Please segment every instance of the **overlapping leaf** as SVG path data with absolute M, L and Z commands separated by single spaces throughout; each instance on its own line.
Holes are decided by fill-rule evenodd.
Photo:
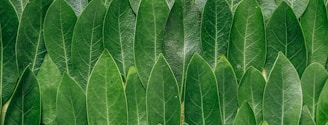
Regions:
M 316 108 L 316 107 L 320 93 L 328 77 L 328 74 L 324 67 L 322 66 L 318 63 L 312 63 L 306 68 L 302 76 L 301 81 L 303 97 L 304 104 L 307 105 L 309 111 L 311 116 L 313 117 L 315 116 Z
M 136 70 L 135 67 L 131 67 L 128 73 L 125 91 L 126 91 L 127 104 L 128 108 L 128 124 L 133 125 L 144 125 L 147 123 L 146 108 L 146 91 L 141 82 L 139 78 Z
M 134 48 L 135 56 L 135 63 L 137 71 L 144 86 L 146 86 L 152 67 L 156 60 L 159 53 L 163 52 L 163 35 L 165 27 L 166 22 L 170 11 L 168 6 L 165 0 L 142 0 L 139 9 L 137 17 Z
M 238 90 L 238 103 L 240 107 L 244 101 L 247 101 L 248 103 L 251 107 L 254 112 L 254 113 L 256 120 L 257 123 L 261 123 L 263 119 L 262 108 L 262 104 L 264 88 L 266 84 L 266 82 L 262 75 L 260 71 L 259 71 L 253 67 L 250 67 L 245 73 L 242 78 Z
M 57 65 L 61 72 L 69 72 L 68 68 L 69 68 L 70 61 L 71 55 L 71 45 L 73 33 L 73 29 L 77 19 L 72 8 L 64 1 L 66 0 L 57 0 L 53 2 L 49 8 L 45 17 L 44 28 L 44 41 L 46 46 L 47 52 L 54 62 Z
M 43 23 L 46 12 L 48 8 L 52 1 L 53 0 L 30 0 L 23 12 L 21 20 L 18 31 L 17 38 L 16 46 L 17 62 L 19 71 L 21 74 L 23 70 L 26 66 L 30 65 L 33 72 L 37 73 L 41 64 L 46 53 L 45 44 L 44 46 L 43 29 Z
M 288 58 L 295 67 L 300 75 L 301 74 L 302 74 L 306 66 L 307 62 L 307 57 L 305 45 L 302 30 L 296 17 L 292 9 L 284 2 L 283 1 L 277 9 L 276 9 L 271 18 L 268 22 L 266 30 L 267 52 L 267 58 L 265 68 L 266 66 L 267 71 L 270 71 L 277 56 L 279 51 L 282 51 L 284 55 Z
M 192 58 L 188 66 L 187 72 L 186 83 L 186 87 L 184 105 L 184 119 L 187 124 L 194 124 L 196 125 L 201 124 L 205 125 L 209 124 L 213 125 L 222 124 L 221 120 L 219 100 L 215 76 L 212 71 L 211 68 L 202 57 L 197 54 L 195 54 Z
M 4 124 L 8 125 L 15 124 L 20 124 L 39 125 L 40 123 L 41 108 L 40 101 L 40 91 L 38 82 L 34 74 L 30 69 L 29 67 L 26 67 L 23 71 L 16 88 L 12 97 L 6 113 Z
M 41 115 L 42 119 L 41 123 L 46 124 L 54 124 L 56 120 L 56 103 L 57 89 L 61 81 L 62 77 L 61 73 L 57 66 L 56 65 L 52 60 L 49 55 L 46 55 L 44 61 L 41 66 L 37 78 L 39 82 L 41 94 L 41 105 L 42 103 L 41 110 L 42 114 Z
M 301 18 L 301 25 L 304 33 L 306 49 L 308 53 L 308 63 L 317 62 L 318 62 L 323 65 L 325 64 L 326 60 L 328 57 L 328 51 L 327 53 L 328 47 L 328 39 L 326 38 L 328 34 L 328 21 L 325 8 L 324 2 L 321 0 L 310 0 L 309 5 L 304 14 Z
M 271 124 L 277 125 L 292 124 L 298 124 L 301 116 L 302 104 L 303 106 L 302 97 L 302 93 L 301 82 L 299 78 L 298 74 L 296 70 L 289 60 L 285 57 L 281 51 L 279 53 L 273 67 L 268 79 L 267 84 L 264 91 L 263 104 L 263 116 L 264 120 Z
M 160 55 L 153 67 L 147 86 L 146 97 L 147 116 L 148 122 L 149 125 L 154 124 L 160 124 L 175 125 L 180 124 L 180 120 L 181 110 L 180 104 L 179 89 L 178 84 L 173 74 L 173 73 L 165 59 L 163 55 Z
M 69 75 L 65 73 L 63 76 L 62 80 L 58 88 L 57 94 L 56 117 L 56 121 L 58 124 L 77 125 L 87 125 L 86 100 L 85 102 L 85 100 L 86 96 L 82 89 Z
M 323 88 L 322 89 L 322 90 L 319 97 L 316 111 L 316 121 L 317 125 L 325 125 L 328 121 L 328 102 L 327 98 L 328 94 L 328 80 L 327 80 Z
M 232 22 L 232 14 L 228 4 L 227 4 L 225 0 L 207 0 L 203 13 L 202 18 L 201 34 L 202 48 L 202 52 L 203 56 L 208 63 L 213 67 L 216 65 L 217 61 L 221 55 L 227 55 L 228 44 L 229 40 L 229 34 Z
M 2 86 L 3 88 L 3 43 L 2 39 L 1 22 L 0 25 L 0 96 L 1 94 L 0 99 L 0 109 L 2 109 L 2 104 L 3 106 L 2 102 L 3 102 L 2 100 L 3 90 Z M 0 116 L 2 116 L 2 112 L 1 111 Z
M 264 65 L 266 52 L 265 31 L 262 13 L 260 8 L 257 3 L 253 0 L 243 0 L 238 6 L 235 13 L 232 27 L 231 32 L 229 47 L 228 58 L 236 74 L 238 82 L 246 71 L 248 67 L 253 66 L 260 70 Z
M 269 19 L 270 19 L 271 16 L 273 12 L 274 12 L 278 5 L 276 4 L 275 0 L 257 0 L 259 5 L 261 6 L 261 8 L 265 22 L 266 21 Z
M 299 125 L 316 125 L 314 120 L 313 117 L 312 115 L 311 117 L 311 114 L 307 106 L 308 105 L 304 105 L 302 111 L 301 117 Z
M 12 3 L 12 4 L 14 7 L 16 11 L 18 18 L 21 19 L 22 15 L 23 12 L 27 4 L 30 0 L 10 0 L 11 3 Z M 9 0 L 2 0 L 5 1 L 10 1 Z
M 86 99 L 87 105 L 88 123 L 94 125 L 98 124 L 102 125 L 115 124 L 113 125 L 127 124 L 127 105 L 125 93 L 122 79 L 116 64 L 114 60 L 106 49 L 101 55 L 99 59 L 95 65 L 95 67 L 92 72 L 87 86 L 87 95 Z
M 139 13 L 138 12 L 141 0 L 129 0 L 130 4 L 131 7 L 135 14 Z
M 76 22 L 73 34 L 72 51 L 72 66 L 70 71 L 72 76 L 83 89 L 85 89 L 87 81 L 93 67 L 103 50 L 103 45 L 102 41 L 103 37 L 102 32 L 103 26 L 103 22 L 105 15 L 106 11 L 106 7 L 103 5 L 102 0 L 93 0 L 86 8 Z
M 297 18 L 301 17 L 304 12 L 307 8 L 309 1 L 312 1 L 310 0 L 275 0 L 278 5 L 282 3 L 283 1 L 287 3 L 295 13 L 295 14 Z
M 242 0 L 226 0 L 229 5 L 232 12 L 234 13 L 238 5 Z
M 88 0 L 67 0 L 67 1 L 73 9 L 76 15 L 79 16 L 80 16 L 83 10 L 84 10 L 88 3 Z
M 19 76 L 17 67 L 16 62 L 15 45 L 16 43 L 17 31 L 19 23 L 19 20 L 13 7 L 10 3 L 9 0 L 1 0 L 0 3 L 0 23 L 1 27 L 0 30 L 2 38 L 1 59 L 1 63 L 2 69 L 0 70 L 5 71 L 0 74 L 1 79 L 0 83 L 2 83 L 2 102 L 5 103 L 10 97 L 12 93 L 15 88 L 17 80 Z
M 244 102 L 240 107 L 240 108 L 237 114 L 233 124 L 236 125 L 256 125 L 257 123 L 252 109 L 250 105 L 246 102 Z
M 104 47 L 108 49 L 108 50 L 112 55 L 115 61 L 119 68 L 121 73 L 124 78 L 126 77 L 129 69 L 133 64 L 134 60 L 133 49 L 134 34 L 135 28 L 135 17 L 133 12 L 131 8 L 130 9 L 129 1 L 127 0 L 113 0 L 110 6 L 105 19 L 104 24 L 104 31 L 103 35 L 104 39 Z
M 215 71 L 216 79 L 217 79 L 218 89 L 220 104 L 222 118 L 222 122 L 224 125 L 228 125 L 233 124 L 234 119 L 238 109 L 238 101 L 237 97 L 238 93 L 238 84 L 236 76 L 233 69 L 231 65 L 228 61 L 223 55 L 217 63 Z

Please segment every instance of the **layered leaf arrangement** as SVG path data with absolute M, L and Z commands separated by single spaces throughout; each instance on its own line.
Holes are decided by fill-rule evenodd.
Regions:
M 328 35 L 327 0 L 0 0 L 0 90 L 1 124 L 56 125 L 98 125 L 146 125 L 177 125 L 181 124 L 198 125 L 291 125 L 326 125 L 328 121 Z

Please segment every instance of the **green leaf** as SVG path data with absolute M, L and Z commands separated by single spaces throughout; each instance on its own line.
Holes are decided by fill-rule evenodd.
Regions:
M 177 80 L 179 85 L 180 91 L 185 81 L 185 75 L 187 67 L 187 63 L 188 63 L 195 52 L 200 52 L 200 24 L 198 20 L 201 18 L 200 13 L 197 8 L 196 4 L 189 0 L 176 0 L 174 5 L 172 9 L 166 25 L 164 36 L 164 53 L 165 57 L 170 65 Z
M 147 117 L 148 121 L 147 123 L 151 125 L 156 124 L 161 124 L 176 125 L 180 124 L 180 118 L 181 112 L 179 92 L 179 88 L 176 80 L 171 69 L 170 68 L 163 55 L 161 53 L 160 55 L 153 67 L 149 80 L 147 85 L 146 96 Z
M 282 52 L 279 53 L 273 67 L 268 79 L 267 84 L 264 91 L 263 106 L 263 116 L 264 120 L 271 124 L 277 125 L 292 124 L 298 124 L 301 115 L 302 105 L 302 95 L 301 82 L 298 75 L 296 70 L 292 64 Z
M 106 8 L 103 3 L 99 0 L 93 0 L 88 5 L 76 22 L 73 34 L 72 49 L 72 66 L 70 71 L 72 76 L 83 89 L 85 89 L 87 81 L 93 67 L 103 50 L 103 42 L 102 44 L 103 37 L 102 30 L 103 26 L 103 22 L 106 12 Z
M 203 12 L 205 5 L 207 1 L 208 0 L 191 0 L 189 1 L 194 3 L 199 7 L 197 7 L 199 12 Z
M 126 91 L 127 104 L 128 108 L 128 124 L 135 125 L 144 125 L 147 123 L 146 108 L 146 91 L 141 82 L 139 78 L 135 67 L 131 67 L 128 73 L 125 91 Z
M 165 27 L 166 22 L 170 11 L 168 6 L 165 0 L 142 0 L 140 6 L 137 16 L 136 26 L 135 39 L 134 47 L 135 57 L 135 62 L 137 71 L 144 86 L 146 86 L 147 82 L 149 78 L 150 72 L 157 58 L 157 55 L 163 51 L 163 35 Z
M 73 9 L 76 15 L 79 16 L 80 16 L 83 11 L 86 7 L 88 3 L 88 0 L 66 0 L 70 5 Z
M 315 115 L 316 107 L 320 93 L 328 77 L 328 74 L 326 70 L 323 66 L 318 63 L 312 63 L 306 68 L 301 78 L 301 82 L 302 88 L 303 97 L 304 105 L 308 105 L 307 106 L 310 112 L 310 114 L 313 118 Z
M 328 80 L 327 80 L 323 88 L 322 89 L 322 90 L 319 97 L 316 111 L 316 119 L 317 125 L 326 125 L 326 124 L 328 121 L 328 102 L 327 98 L 328 94 Z
M 17 33 L 19 22 L 18 18 L 15 11 L 13 7 L 10 3 L 9 0 L 0 0 L 0 23 L 1 27 L 0 29 L 2 33 L 0 34 L 2 37 L 2 47 L 1 54 L 2 52 L 1 61 L 2 71 L 6 71 L 0 74 L 2 78 L 0 82 L 2 83 L 2 103 L 0 103 L 1 104 L 7 102 L 14 90 L 19 76 L 17 66 L 16 56 L 15 52 L 15 48 Z
M 304 104 L 302 111 L 301 117 L 299 125 L 316 125 L 314 120 L 313 119 L 314 116 L 311 116 L 311 114 L 307 106 L 305 105 Z
M 16 88 L 12 97 L 6 113 L 4 124 L 9 125 L 18 124 L 39 125 L 40 123 L 41 108 L 40 103 L 40 91 L 39 87 L 38 82 L 34 74 L 30 69 L 29 67 L 26 67 L 23 71 Z
M 229 40 L 229 34 L 232 22 L 232 14 L 228 4 L 227 4 L 225 0 L 207 0 L 202 16 L 201 36 L 202 44 L 202 54 L 205 59 L 213 68 L 216 65 L 217 61 L 221 55 L 227 55 L 228 44 Z
M 260 71 L 253 67 L 250 67 L 245 73 L 242 78 L 238 90 L 238 103 L 240 107 L 244 101 L 247 101 L 248 103 L 251 107 L 254 112 L 254 113 L 256 120 L 257 123 L 261 123 L 263 119 L 262 108 L 263 98 L 263 94 L 266 83 L 266 82 L 262 75 Z
M 141 0 L 129 0 L 130 4 L 131 7 L 135 14 L 139 13 L 138 12 Z
M 46 55 L 44 61 L 41 66 L 37 78 L 39 82 L 41 94 L 41 106 L 42 116 L 41 123 L 46 124 L 51 124 L 55 122 L 56 116 L 56 101 L 57 89 L 60 83 L 62 78 L 61 73 L 57 66 L 56 65 L 52 60 L 49 55 Z
M 45 17 L 44 26 L 44 40 L 47 51 L 47 52 L 54 62 L 57 65 L 61 72 L 69 72 L 68 69 L 70 61 L 71 55 L 71 45 L 73 33 L 73 29 L 77 19 L 71 7 L 64 1 L 66 0 L 57 0 L 53 2 L 49 8 Z
M 278 5 L 276 4 L 275 0 L 257 0 L 259 5 L 261 6 L 261 8 L 264 18 L 265 21 L 269 20 L 272 15 L 273 11 L 274 12 Z
M 4 75 L 3 70 L 4 72 L 3 67 L 3 44 L 2 35 L 2 31 L 1 29 L 2 27 L 0 22 L 0 109 L 2 109 L 3 105 L 2 107 L 3 103 L 2 105 L 3 100 L 2 102 L 3 90 L 3 73 Z M 2 119 L 2 110 L 0 113 L 0 118 Z M 2 125 L 2 120 L 1 122 Z
M 65 73 L 59 86 L 57 93 L 57 112 L 57 117 L 56 119 L 58 124 L 77 125 L 87 125 L 87 118 L 86 107 L 85 98 L 86 98 L 85 94 L 80 86 L 66 73 Z
M 184 119 L 187 124 L 200 125 L 200 124 L 205 125 L 215 125 L 222 124 L 220 113 L 220 107 L 217 86 L 215 76 L 212 71 L 210 65 L 206 63 L 206 62 L 199 54 L 195 54 L 192 58 L 188 66 L 186 80 L 186 86 L 184 105 Z
M 93 125 L 97 124 L 102 125 L 114 124 L 115 125 L 127 124 L 127 109 L 126 98 L 122 79 L 116 64 L 115 64 L 114 60 L 106 49 L 101 55 L 94 68 L 89 79 L 87 87 L 87 98 L 86 102 L 87 102 L 88 123 Z
M 303 34 L 302 35 L 302 30 L 298 21 L 292 9 L 284 2 L 282 2 L 278 8 L 275 11 L 272 16 L 267 25 L 266 31 L 267 49 L 267 58 L 265 68 L 266 66 L 267 71 L 270 71 L 277 56 L 279 51 L 282 51 L 295 67 L 300 75 L 301 75 L 305 68 L 307 63 L 307 57 Z
M 234 21 L 232 26 L 229 47 L 228 58 L 232 65 L 236 74 L 238 82 L 246 71 L 248 67 L 253 66 L 259 70 L 261 70 L 264 65 L 266 56 L 266 52 L 265 31 L 262 13 L 260 8 L 257 3 L 253 0 L 243 0 L 239 5 L 236 10 L 234 17 Z
M 134 61 L 133 48 L 134 35 L 135 27 L 135 20 L 136 20 L 133 12 L 131 8 L 130 9 L 129 1 L 127 0 L 113 0 L 110 6 L 105 19 L 104 24 L 104 31 L 103 35 L 104 39 L 104 47 L 108 49 L 108 50 L 112 55 L 115 61 L 118 66 L 123 77 L 126 78 L 129 68 L 133 65 Z
M 234 13 L 237 7 L 242 0 L 226 0 L 229 5 L 232 12 Z
M 233 69 L 231 65 L 228 61 L 224 56 L 221 56 L 219 61 L 217 63 L 215 71 L 218 87 L 219 96 L 220 104 L 221 109 L 222 121 L 224 125 L 230 125 L 232 124 L 238 109 L 238 101 L 237 97 L 238 93 L 238 83 Z
M 306 9 L 307 9 L 308 4 L 310 0 L 275 0 L 278 5 L 282 3 L 282 2 L 286 2 L 291 8 L 294 11 L 297 18 L 301 17 Z
M 29 2 L 31 0 L 1 0 L 4 1 L 10 1 L 12 4 L 14 8 L 19 19 L 20 20 L 22 16 L 22 14 L 26 6 Z M 4 17 L 6 17 L 5 15 Z
M 257 122 L 256 122 L 254 114 L 252 109 L 250 105 L 246 102 L 243 102 L 237 114 L 233 124 L 236 125 L 256 125 Z
M 104 2 L 104 4 L 108 9 L 109 7 L 114 0 L 103 0 Z
M 23 69 L 27 66 L 30 65 L 31 70 L 35 73 L 37 73 L 41 64 L 46 53 L 46 49 L 44 44 L 43 31 L 43 23 L 44 19 L 47 9 L 51 3 L 53 1 L 51 0 L 30 0 L 23 12 L 21 22 L 20 21 L 17 37 L 16 50 L 19 73 L 22 73 Z
M 327 49 L 328 51 L 328 39 L 326 38 L 328 34 L 328 23 L 327 16 L 324 3 L 322 0 L 310 0 L 309 5 L 305 12 L 301 18 L 301 24 L 304 34 L 305 39 L 305 43 L 308 54 L 308 63 L 317 62 L 318 62 L 323 65 L 324 65 L 328 56 Z

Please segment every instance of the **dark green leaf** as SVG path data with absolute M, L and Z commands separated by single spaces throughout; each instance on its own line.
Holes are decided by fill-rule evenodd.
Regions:
M 41 64 L 46 53 L 45 44 L 44 46 L 43 29 L 43 22 L 47 9 L 51 3 L 53 1 L 51 0 L 30 0 L 23 12 L 21 22 L 20 21 L 17 37 L 16 50 L 18 67 L 20 74 L 26 66 L 30 65 L 32 67 L 30 67 L 33 72 L 37 73 Z
M 277 7 L 278 6 L 275 1 L 276 0 L 257 0 L 259 4 L 261 7 L 265 22 L 266 21 L 269 19 L 270 19 L 271 16 L 274 11 Z
M 237 77 L 238 82 L 244 73 L 245 73 L 248 67 L 253 66 L 259 70 L 261 70 L 264 65 L 266 56 L 266 52 L 265 31 L 262 13 L 260 8 L 255 0 L 244 0 L 237 7 L 231 31 L 228 56 L 230 62 L 233 67 Z
M 148 123 L 149 125 L 156 124 L 161 124 L 176 125 L 180 124 L 180 117 L 181 113 L 180 105 L 179 88 L 176 80 L 171 69 L 170 68 L 163 55 L 160 55 L 156 62 L 155 63 L 153 68 L 147 85 L 146 98 L 147 115 Z
M 205 60 L 199 55 L 195 54 L 192 58 L 188 66 L 186 80 L 186 86 L 184 105 L 184 118 L 186 123 L 192 125 L 218 125 L 222 124 L 220 113 L 219 97 L 218 97 L 216 80 L 214 75 L 209 64 L 207 64 Z
M 170 11 L 168 6 L 165 0 L 142 0 L 140 6 L 137 16 L 136 30 L 134 47 L 135 55 L 135 62 L 137 71 L 144 86 L 146 86 L 152 67 L 157 59 L 157 55 L 163 51 L 163 35 L 165 27 L 166 22 Z
M 44 61 L 41 66 L 39 72 L 37 76 L 39 82 L 41 94 L 41 103 L 42 119 L 41 123 L 46 124 L 51 124 L 55 122 L 56 114 L 56 101 L 57 89 L 60 83 L 62 78 L 61 73 L 57 66 L 56 65 L 48 55 L 46 55 Z
M 328 80 L 327 80 L 323 88 L 322 89 L 322 90 L 319 97 L 316 111 L 316 119 L 317 125 L 326 125 L 328 121 L 328 102 L 327 98 L 328 94 Z
M 66 0 L 74 10 L 75 14 L 78 16 L 80 16 L 83 10 L 84 10 L 88 3 L 88 0 Z
M 2 35 L 2 31 L 1 29 L 2 27 L 0 22 L 0 96 L 1 94 L 0 99 L 0 109 L 2 109 L 3 105 L 2 107 L 3 103 L 2 105 L 3 100 L 2 102 L 3 88 L 3 46 Z M 2 118 L 2 112 L 1 110 L 0 114 L 1 120 Z
M 307 106 L 305 105 L 304 104 L 302 111 L 300 122 L 300 124 L 298 125 L 316 125 L 314 119 L 313 121 L 313 116 L 311 116 L 311 114 Z
M 230 125 L 232 124 L 238 109 L 238 102 L 237 98 L 238 92 L 238 85 L 235 73 L 231 65 L 228 61 L 224 56 L 221 56 L 219 61 L 218 61 L 216 66 L 215 73 L 217 80 L 219 96 L 220 104 L 221 109 L 222 121 L 224 125 Z
M 318 63 L 312 63 L 306 68 L 302 76 L 301 81 L 303 97 L 304 105 L 307 105 L 311 116 L 313 117 L 315 116 L 316 104 L 317 104 L 320 93 L 328 77 L 328 74 L 324 67 Z
M 141 0 L 129 0 L 131 8 L 132 8 L 135 14 L 139 13 L 138 12 Z
M 229 40 L 229 34 L 232 22 L 232 14 L 228 5 L 225 0 L 207 0 L 203 13 L 202 18 L 201 35 L 203 56 L 208 63 L 213 67 L 216 65 L 217 61 L 221 55 L 227 55 L 228 44 Z
M 102 125 L 106 125 L 111 124 L 116 125 L 127 124 L 127 109 L 126 98 L 123 85 L 123 82 L 116 64 L 115 64 L 114 60 L 106 49 L 101 55 L 94 68 L 89 79 L 87 87 L 87 101 L 86 99 L 88 110 L 87 108 L 88 118 L 88 123 L 92 125 L 96 125 L 97 124 Z
M 12 97 L 6 113 L 4 124 L 9 125 L 21 124 L 22 125 L 39 125 L 40 123 L 41 108 L 40 103 L 40 91 L 39 87 L 38 82 L 34 74 L 30 69 L 29 67 L 26 67 L 23 71 L 16 88 Z
M 86 8 L 78 19 L 75 26 L 73 35 L 72 50 L 72 64 L 71 75 L 84 90 L 85 90 L 87 81 L 93 67 L 103 50 L 103 45 L 102 40 L 103 36 L 102 32 L 104 16 L 105 18 L 106 8 L 100 0 L 92 0 Z
M 296 70 L 289 60 L 285 57 L 281 51 L 279 53 L 273 67 L 268 79 L 267 84 L 264 91 L 263 106 L 263 116 L 264 120 L 270 124 L 277 125 L 294 124 L 294 125 L 298 124 L 301 115 L 302 105 L 302 93 L 301 82 L 299 78 L 298 74 Z
M 306 49 L 305 47 L 304 38 L 302 32 L 302 30 L 296 17 L 294 14 L 293 10 L 284 2 L 282 2 L 278 8 L 275 11 L 272 16 L 267 25 L 266 31 L 267 49 L 267 54 L 266 67 L 267 71 L 270 71 L 277 56 L 279 51 L 282 51 L 295 67 L 300 75 L 306 67 L 307 61 Z
M 236 125 L 256 125 L 256 120 L 252 109 L 250 105 L 246 102 L 243 102 L 237 114 L 233 124 Z
M 238 5 L 242 0 L 226 0 L 229 5 L 232 12 L 234 13 Z
M 128 124 L 133 125 L 144 125 L 147 123 L 146 110 L 146 91 L 141 82 L 139 78 L 136 70 L 135 67 L 131 67 L 128 73 L 125 91 L 126 91 L 126 95 L 128 107 Z
M 197 8 L 196 4 L 189 0 L 176 0 L 174 5 L 172 9 L 166 25 L 165 31 L 164 42 L 164 51 L 165 57 L 170 65 L 177 80 L 179 84 L 179 88 L 182 89 L 182 85 L 185 81 L 185 73 L 187 66 L 187 64 L 190 60 L 192 56 L 195 52 L 200 52 L 200 24 L 198 19 L 200 19 L 200 13 Z
M 243 76 L 241 80 L 240 85 L 238 89 L 238 101 L 239 107 L 246 100 L 251 107 L 254 112 L 254 113 L 256 120 L 257 123 L 261 123 L 263 119 L 262 108 L 262 104 L 264 88 L 266 84 L 266 82 L 262 75 L 260 71 L 253 67 L 250 67 Z
M 6 71 L 1 74 L 2 78 L 0 82 L 2 83 L 2 101 L 3 103 L 7 102 L 10 97 L 12 94 L 15 88 L 17 80 L 19 76 L 16 61 L 15 47 L 17 34 L 18 24 L 19 26 L 19 21 L 15 11 L 13 7 L 10 3 L 9 0 L 0 0 L 0 23 L 1 27 L 0 29 L 2 33 L 0 34 L 2 37 L 2 47 L 1 54 L 2 52 L 1 61 L 2 71 Z
M 115 61 L 119 68 L 121 73 L 124 78 L 126 78 L 129 68 L 133 65 L 134 61 L 133 48 L 134 35 L 135 27 L 135 17 L 133 12 L 131 8 L 130 9 L 129 1 L 127 0 L 113 0 L 113 1 L 110 6 L 105 19 L 104 24 L 104 47 L 108 49 L 108 50 L 112 55 Z
M 310 0 L 275 0 L 278 5 L 282 3 L 283 1 L 287 3 L 295 13 L 295 14 L 297 18 L 301 17 L 304 12 L 307 8 L 308 4 Z
M 87 118 L 86 107 L 85 98 L 86 98 L 85 94 L 82 89 L 69 75 L 65 73 L 59 86 L 57 94 L 57 112 L 57 117 L 56 119 L 58 124 L 75 125 L 87 125 Z
M 11 0 L 10 1 L 10 2 L 12 3 L 13 7 L 14 6 L 16 12 L 19 19 L 21 19 L 22 15 L 23 12 L 26 6 L 29 2 L 31 0 Z M 9 1 L 7 0 L 1 0 L 4 1 Z M 5 15 L 4 17 L 6 17 Z
M 104 5 L 108 8 L 114 0 L 102 0 L 104 1 Z
M 326 38 L 328 34 L 328 22 L 325 7 L 323 0 L 310 0 L 309 5 L 305 12 L 301 18 L 301 23 L 304 34 L 305 39 L 305 43 L 308 54 L 308 63 L 317 62 L 318 62 L 323 65 L 324 65 L 328 56 L 327 49 L 328 51 L 328 39 Z
M 49 8 L 45 17 L 44 28 L 44 41 L 46 46 L 47 52 L 54 62 L 57 65 L 61 72 L 69 72 L 68 69 L 70 61 L 71 55 L 71 45 L 73 33 L 73 29 L 77 19 L 72 8 L 64 1 L 66 0 L 57 0 L 53 2 Z

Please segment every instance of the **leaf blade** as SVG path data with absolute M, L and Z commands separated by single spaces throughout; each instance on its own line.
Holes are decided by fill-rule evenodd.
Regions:
M 327 110 L 328 112 L 327 107 L 328 103 L 326 99 L 326 98 L 328 94 L 327 92 L 328 88 L 328 80 L 327 80 L 323 88 L 322 89 L 322 90 L 319 97 L 316 111 L 316 123 L 319 125 L 325 125 L 328 121 Z
M 250 105 L 246 102 L 243 102 L 236 116 L 233 124 L 236 125 L 244 124 L 245 125 L 253 125 L 257 124 L 253 111 Z
M 75 14 L 78 16 L 80 16 L 82 12 L 83 12 L 86 7 L 88 3 L 88 0 L 67 0 L 67 1 L 74 10 Z

